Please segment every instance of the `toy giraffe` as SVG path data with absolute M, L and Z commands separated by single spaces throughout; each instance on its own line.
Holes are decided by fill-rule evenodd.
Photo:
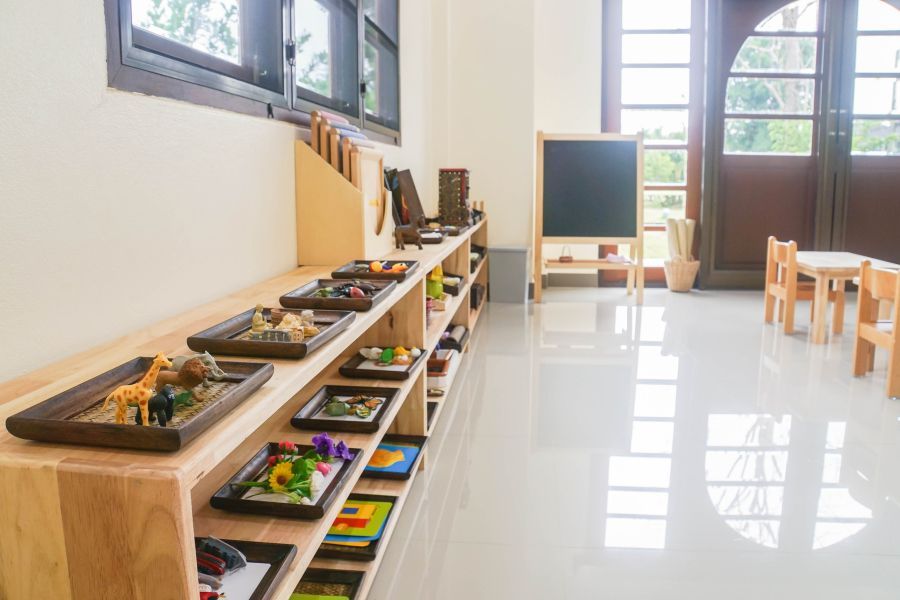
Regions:
M 115 400 L 117 405 L 116 414 L 116 424 L 126 424 L 127 408 L 129 403 L 137 403 L 139 408 L 143 425 L 149 426 L 149 417 L 148 402 L 154 396 L 157 377 L 161 368 L 168 368 L 173 365 L 162 352 L 155 357 L 151 366 L 141 380 L 134 384 L 120 386 L 106 397 L 102 409 L 106 410 L 110 400 Z

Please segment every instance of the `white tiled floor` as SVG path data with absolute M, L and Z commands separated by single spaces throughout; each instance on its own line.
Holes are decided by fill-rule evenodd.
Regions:
M 429 440 L 428 470 L 419 476 L 370 597 L 379 600 L 428 600 L 760 599 L 773 600 L 900 599 L 900 402 L 884 398 L 885 366 L 880 356 L 873 376 L 856 379 L 849 374 L 855 306 L 848 306 L 846 333 L 819 347 L 807 344 L 803 306 L 800 332 L 791 338 L 762 323 L 762 298 L 757 292 L 695 292 L 685 295 L 650 289 L 644 307 L 635 309 L 620 290 L 552 290 L 541 307 L 491 304 L 474 342 L 468 371 L 460 379 L 436 434 Z

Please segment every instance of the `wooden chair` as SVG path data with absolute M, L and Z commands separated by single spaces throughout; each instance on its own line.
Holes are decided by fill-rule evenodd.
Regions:
M 877 346 L 888 350 L 887 393 L 888 397 L 900 397 L 900 336 L 898 332 L 900 328 L 900 293 L 900 273 L 892 270 L 873 268 L 868 260 L 861 263 L 858 299 L 858 313 L 853 358 L 853 376 L 862 376 L 874 369 L 874 354 Z M 893 318 L 889 320 L 878 320 L 879 303 L 884 300 L 891 301 L 895 307 Z
M 810 314 L 811 321 L 815 310 L 814 302 L 815 282 L 799 282 L 796 257 L 797 247 L 796 241 L 780 242 L 771 235 L 768 239 L 765 286 L 765 322 L 770 323 L 774 320 L 775 301 L 779 300 L 779 309 L 778 320 L 784 322 L 784 332 L 791 335 L 794 331 L 794 318 L 796 301 L 811 301 Z M 843 326 L 845 295 L 842 287 L 828 291 L 828 301 L 834 303 L 834 312 L 832 325 L 834 334 L 841 333 Z

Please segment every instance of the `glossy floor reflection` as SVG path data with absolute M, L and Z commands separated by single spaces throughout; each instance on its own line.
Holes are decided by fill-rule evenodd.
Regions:
M 429 447 L 428 469 L 417 481 L 370 597 L 380 600 L 633 599 L 900 599 L 900 402 L 885 398 L 885 359 L 878 359 L 874 376 L 856 379 L 849 375 L 855 305 L 848 306 L 846 333 L 819 347 L 807 344 L 804 318 L 793 338 L 762 324 L 762 295 L 749 292 L 704 292 L 685 295 L 650 289 L 643 308 L 632 307 L 620 290 L 551 290 L 542 306 L 491 304 L 472 346 L 472 356 Z

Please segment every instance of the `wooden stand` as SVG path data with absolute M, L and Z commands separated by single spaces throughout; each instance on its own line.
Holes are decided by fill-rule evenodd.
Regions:
M 382 157 L 380 153 L 364 148 L 351 148 L 348 152 L 352 182 L 303 141 L 295 143 L 296 180 L 297 259 L 299 265 L 339 265 L 355 259 L 381 259 L 391 252 L 393 244 L 393 219 L 391 215 L 390 203 L 383 186 Z
M 642 305 L 644 286 L 643 244 L 643 156 L 642 137 L 614 134 L 557 135 L 539 131 L 537 135 L 537 149 L 534 224 L 534 301 L 539 304 L 542 300 L 543 272 L 555 269 L 576 269 L 623 270 L 627 271 L 626 287 L 628 296 L 637 288 L 636 303 Z M 635 204 L 636 223 L 634 236 L 614 237 L 552 237 L 544 235 L 544 141 L 606 141 L 619 142 L 626 141 L 637 142 L 637 151 L 635 159 L 637 163 L 637 175 Z M 629 262 L 613 262 L 605 259 L 575 260 L 571 262 L 562 262 L 558 260 L 543 259 L 543 243 L 572 244 L 629 245 Z
M 290 420 L 324 385 L 352 383 L 338 375 L 338 368 L 361 347 L 391 343 L 421 347 L 430 355 L 447 325 L 458 324 L 473 330 L 480 314 L 469 309 L 470 282 L 485 280 L 487 263 L 470 276 L 467 262 L 472 242 L 487 246 L 486 220 L 460 235 L 424 249 L 390 253 L 389 260 L 419 260 L 420 266 L 381 303 L 362 314 L 338 337 L 304 360 L 274 360 L 276 374 L 259 391 L 178 452 L 160 453 L 28 442 L 0 432 L 0 505 L 0 599 L 55 598 L 93 600 L 100 598 L 191 599 L 199 597 L 193 536 L 294 544 L 299 550 L 270 598 L 288 600 L 307 567 L 338 567 L 367 573 L 357 598 L 366 598 L 417 475 L 427 472 L 428 446 L 423 453 L 417 474 L 406 481 L 359 479 L 366 461 L 359 462 L 324 519 L 305 521 L 218 511 L 208 506 L 211 495 L 267 442 L 285 440 L 308 445 L 314 432 L 298 431 Z M 3 419 L 137 355 L 162 351 L 171 356 L 187 353 L 186 338 L 256 304 L 276 306 L 279 296 L 307 282 L 326 277 L 345 261 L 339 260 L 326 267 L 303 267 L 0 386 L 0 415 Z M 312 558 L 349 493 L 371 493 L 396 496 L 395 516 L 385 530 L 375 562 L 355 563 Z M 374 433 L 332 433 L 370 457 L 386 432 L 421 436 L 428 433 L 425 360 L 406 381 L 352 380 L 353 385 L 399 388 Z M 460 291 L 426 328 L 424 278 L 437 264 L 467 274 Z M 455 395 L 441 397 L 431 429 Z

